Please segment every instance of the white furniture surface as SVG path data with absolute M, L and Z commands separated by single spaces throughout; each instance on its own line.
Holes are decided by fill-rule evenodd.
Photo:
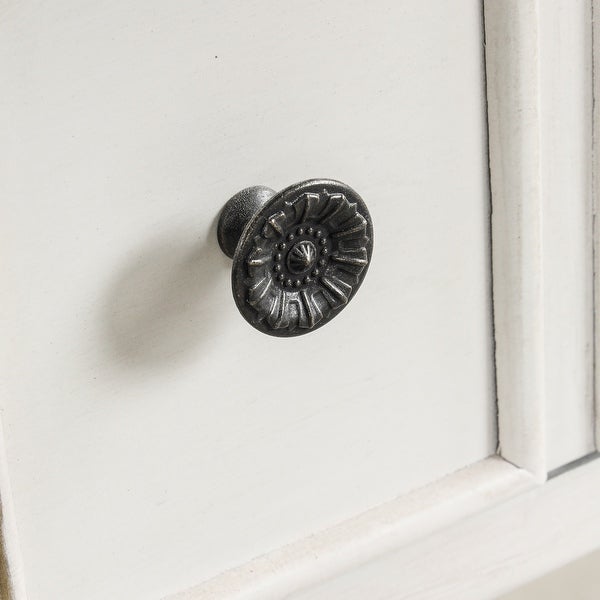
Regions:
M 103 0 L 94 2 L 13 0 L 0 7 L 0 210 L 2 361 L 0 383 L 2 528 L 9 600 L 117 600 L 447 598 L 491 598 L 600 544 L 600 472 L 595 454 L 594 327 L 594 175 L 592 6 L 590 0 L 327 1 L 323 2 Z M 278 188 L 312 177 L 338 178 L 358 190 L 370 207 L 376 233 L 372 264 L 360 292 L 339 317 L 313 334 L 279 340 L 256 332 L 239 316 L 230 292 L 230 263 L 217 246 L 215 231 L 219 208 L 239 188 L 258 183 Z
M 600 587 L 600 551 L 597 550 L 544 576 L 516 589 L 496 600 L 562 600 L 567 597 L 577 600 L 595 600 L 597 596 L 597 591 Z

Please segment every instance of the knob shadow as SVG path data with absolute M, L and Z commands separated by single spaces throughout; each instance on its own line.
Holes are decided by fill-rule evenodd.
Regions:
M 227 295 L 230 264 L 217 245 L 215 234 L 216 220 L 205 239 L 195 245 L 178 236 L 164 237 L 141 248 L 120 270 L 109 289 L 104 307 L 104 325 L 107 351 L 111 359 L 123 368 L 147 367 L 158 368 L 171 366 L 193 356 L 210 341 L 219 321 L 219 306 Z

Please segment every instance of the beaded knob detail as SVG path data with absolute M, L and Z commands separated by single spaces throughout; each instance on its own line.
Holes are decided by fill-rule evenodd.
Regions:
M 304 334 L 320 327 L 336 316 L 350 301 L 362 283 L 371 259 L 373 240 L 372 222 L 364 201 L 348 186 L 338 181 L 313 179 L 291 186 L 278 193 L 261 186 L 245 189 L 230 199 L 221 213 L 218 230 L 219 243 L 224 252 L 233 259 L 232 280 L 233 295 L 240 312 L 249 323 L 262 332 L 279 337 L 289 337 Z

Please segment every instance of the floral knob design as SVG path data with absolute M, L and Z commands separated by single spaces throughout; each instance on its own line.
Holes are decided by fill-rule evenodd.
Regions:
M 373 236 L 371 219 L 365 204 L 357 193 L 345 184 L 331 180 L 309 180 L 290 187 L 276 194 L 267 188 L 250 188 L 233 197 L 224 208 L 219 225 L 219 242 L 228 255 L 233 245 L 232 238 L 238 237 L 233 256 L 232 285 L 237 307 L 249 323 L 264 333 L 284 337 L 300 335 L 318 328 L 333 318 L 347 305 L 362 283 L 371 259 Z M 254 214 L 249 218 L 245 215 L 249 212 Z M 253 210 L 247 207 L 254 203 Z

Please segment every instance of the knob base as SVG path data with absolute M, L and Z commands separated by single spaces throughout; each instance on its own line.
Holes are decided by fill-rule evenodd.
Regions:
M 240 191 L 227 201 L 222 210 L 219 219 L 217 231 L 217 237 L 221 249 L 229 258 L 233 259 L 238 242 L 246 226 L 254 215 L 276 194 L 274 190 L 265 186 L 253 186 Z

